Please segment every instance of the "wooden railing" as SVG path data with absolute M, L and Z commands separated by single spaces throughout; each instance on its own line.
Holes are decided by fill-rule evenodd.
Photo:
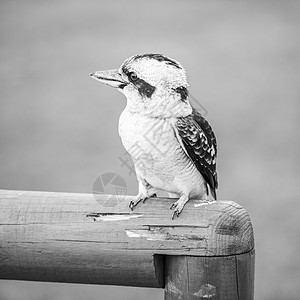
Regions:
M 0 279 L 7 279 L 64 282 L 161 288 L 165 288 L 165 299 L 210 299 L 247 300 L 253 299 L 254 283 L 254 239 L 252 227 L 248 213 L 239 205 L 230 201 L 220 201 L 206 204 L 196 200 L 190 200 L 179 217 L 172 221 L 170 207 L 175 199 L 161 198 L 150 199 L 144 204 L 139 204 L 132 212 L 128 207 L 132 196 L 127 196 L 114 207 L 107 207 L 107 196 L 88 194 L 0 190 Z

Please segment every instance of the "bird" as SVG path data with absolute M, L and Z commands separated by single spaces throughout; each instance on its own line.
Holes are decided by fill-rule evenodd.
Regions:
M 175 197 L 179 199 L 171 205 L 170 209 L 173 209 L 172 218 L 179 217 L 186 203 L 191 199 L 197 199 L 208 202 L 211 197 L 213 202 L 217 200 L 216 191 L 218 187 L 218 179 L 216 167 L 217 147 L 216 137 L 212 128 L 204 116 L 193 107 L 190 102 L 186 72 L 179 62 L 162 54 L 154 53 L 136 54 L 125 60 L 118 69 L 92 72 L 90 76 L 100 82 L 115 88 L 125 95 L 127 99 L 126 106 L 120 116 L 118 129 L 123 145 L 133 160 L 138 184 L 138 195 L 128 204 L 131 211 L 138 203 L 143 202 L 152 197 L 157 197 L 157 191 L 167 191 L 171 198 Z

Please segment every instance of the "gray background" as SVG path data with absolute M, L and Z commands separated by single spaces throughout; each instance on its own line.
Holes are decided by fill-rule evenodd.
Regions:
M 181 62 L 187 70 L 191 92 L 208 112 L 207 117 L 216 132 L 219 147 L 218 166 L 220 185 L 218 195 L 220 199 L 236 201 L 249 211 L 254 225 L 256 240 L 256 278 L 255 287 L 256 299 L 299 299 L 299 245 L 299 107 L 299 1 L 262 1 L 256 2 L 216 1 L 80 1 L 55 1 L 0 1 L 0 8 L 0 173 L 0 188 L 12 189 L 78 192 L 90 192 L 96 178 L 106 172 L 118 172 L 126 181 L 129 195 L 137 192 L 136 180 L 126 167 L 121 167 L 120 159 L 125 153 L 117 133 L 118 118 L 125 104 L 125 98 L 120 93 L 89 78 L 88 74 L 93 71 L 118 67 L 124 59 L 134 54 L 148 52 L 163 53 Z M 0 281 L 0 298 L 6 300 L 17 299 L 164 299 L 162 290 L 80 285 Z

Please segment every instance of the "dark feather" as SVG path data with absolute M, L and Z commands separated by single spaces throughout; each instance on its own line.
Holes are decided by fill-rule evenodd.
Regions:
M 180 65 L 174 60 L 163 55 L 161 54 L 148 53 L 144 54 L 137 55 L 133 58 L 136 60 L 146 58 L 154 59 L 161 62 L 165 62 L 166 64 L 174 66 L 176 68 L 181 69 Z
M 209 186 L 211 191 L 212 196 L 217 200 L 216 194 L 216 190 L 218 187 L 218 182 L 216 168 L 216 163 L 217 149 L 216 138 L 212 129 L 210 125 L 200 113 L 193 109 L 192 114 L 186 117 L 179 118 L 176 124 L 177 129 L 183 145 L 188 155 L 195 165 L 197 169 L 201 174 Z
M 187 99 L 188 97 L 188 89 L 186 87 L 182 86 L 178 87 L 174 89 L 175 92 L 180 94 L 181 98 L 181 99 L 184 103 Z

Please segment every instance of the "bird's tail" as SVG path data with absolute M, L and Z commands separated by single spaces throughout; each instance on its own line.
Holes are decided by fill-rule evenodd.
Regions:
M 217 199 L 216 189 L 215 188 L 211 188 L 210 186 L 210 190 L 212 197 L 213 195 L 214 200 L 218 200 Z

